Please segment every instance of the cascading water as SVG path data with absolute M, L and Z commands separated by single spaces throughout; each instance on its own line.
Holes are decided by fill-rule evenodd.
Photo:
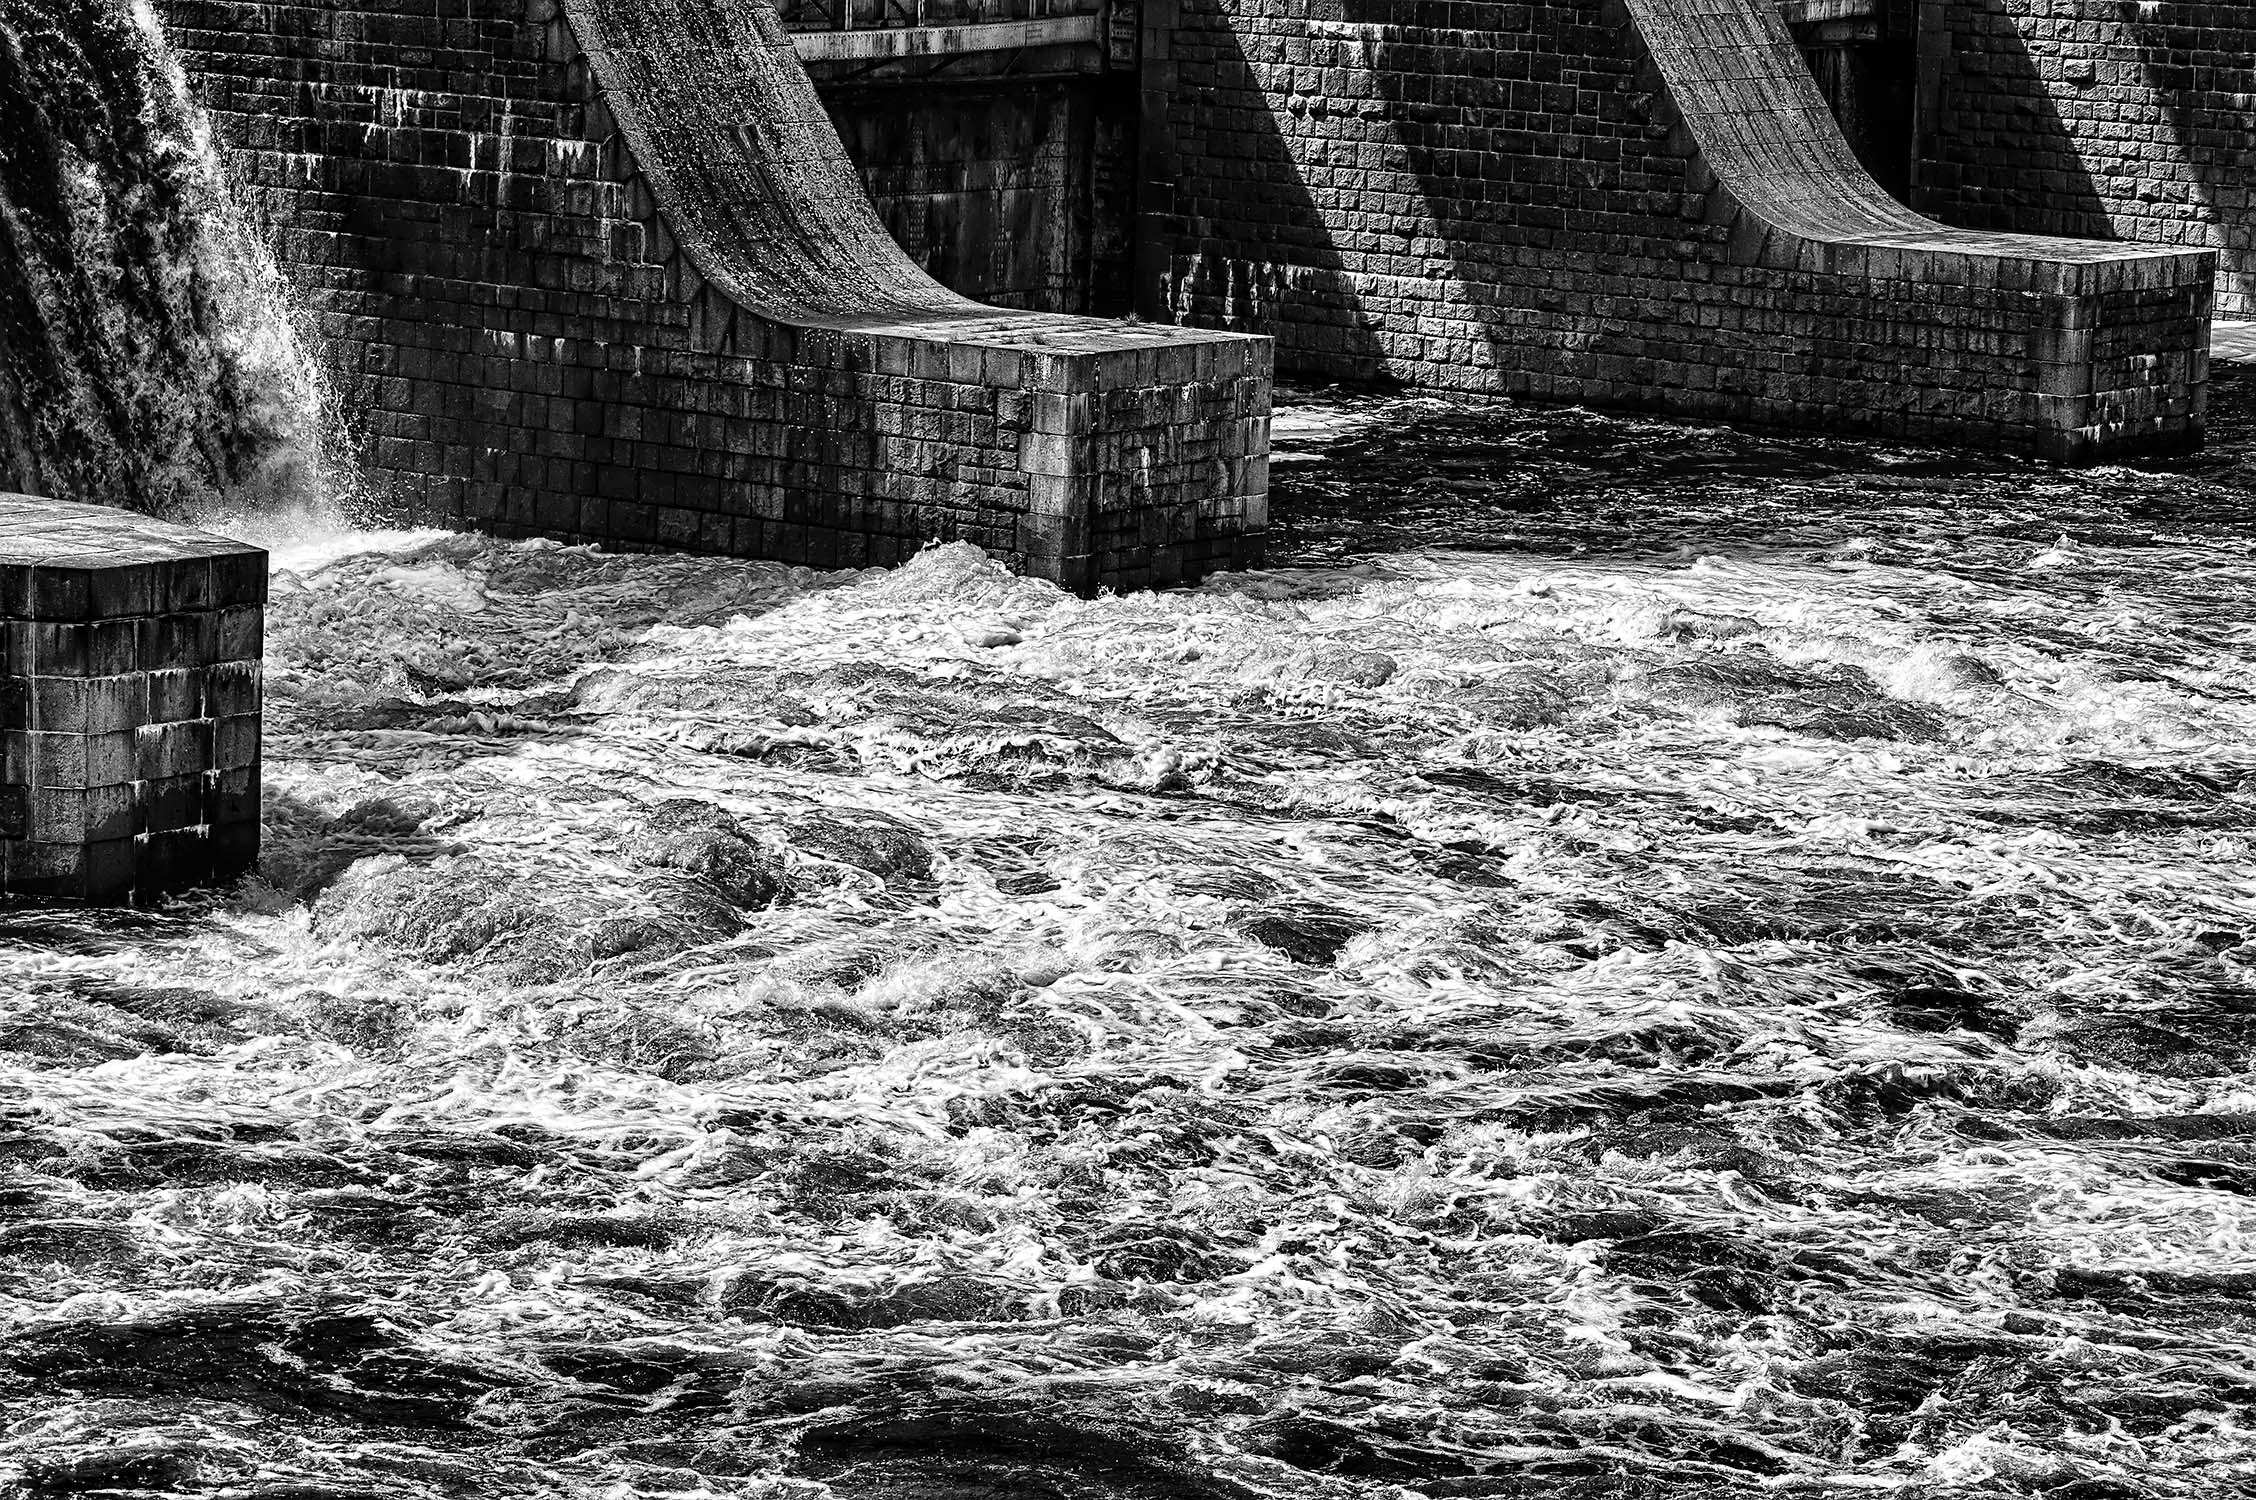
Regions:
M 866 575 L 424 535 L 341 534 L 278 552 L 270 652 L 270 852 L 245 889 L 144 914 L 6 913 L 0 1027 L 0 1462 L 25 1492 L 290 1497 L 898 1497 L 2017 1495 L 2211 1498 L 2256 1486 L 2256 885 L 2249 876 L 2256 811 L 2256 449 L 2228 443 L 2197 465 L 2087 472 L 1605 417 L 1355 405 L 1288 409 L 1277 497 L 1286 565 L 1176 593 L 1077 601 L 953 547 Z
M 2256 1488 L 2256 881 L 2255 423 L 2241 376 L 2219 414 L 2235 438 L 2194 464 L 2091 472 L 1580 414 L 1303 401 L 1279 421 L 1279 568 L 1175 593 L 1078 601 L 949 547 L 886 575 L 418 535 L 280 532 L 269 639 L 269 852 L 242 889 L 128 914 L 0 906 L 0 1492 L 45 1495 L 689 1500 L 2018 1495 L 2210 1499 Z M 147 27 L 93 2 L 0 0 L 0 245 L 12 481 L 157 509 L 318 488 L 312 387 Z
M 197 108 L 144 0 L 0 0 L 0 487 L 155 512 L 186 513 L 315 504 L 339 482 L 324 460 L 321 385 L 296 333 L 277 273 L 232 201 Z

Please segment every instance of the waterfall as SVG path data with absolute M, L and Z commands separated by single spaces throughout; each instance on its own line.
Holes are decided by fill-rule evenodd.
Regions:
M 169 514 L 321 507 L 337 484 L 320 377 L 294 322 L 283 281 L 254 227 L 232 197 L 205 120 L 146 0 L 0 0 L 0 487 Z

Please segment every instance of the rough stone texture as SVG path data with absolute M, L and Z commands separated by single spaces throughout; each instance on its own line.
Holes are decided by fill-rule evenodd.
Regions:
M 2233 317 L 2256 317 L 2256 9 L 2244 0 L 2152 6 L 2109 0 L 1926 0 L 1921 17 L 1923 112 L 1915 203 L 1953 223 L 2045 233 L 2097 235 L 2220 251 L 2218 311 Z
M 1146 148 L 1139 297 L 1154 311 L 1205 324 L 1275 331 L 1286 368 L 1351 378 L 1381 375 L 1471 395 L 1524 395 L 2009 447 L 2074 459 L 2199 441 L 2212 256 L 1949 230 L 1897 206 L 1859 169 L 1771 0 L 1444 0 L 1180 0 L 1181 20 L 1156 63 L 1167 100 L 1164 141 Z
M 940 289 L 907 260 L 876 219 L 783 30 L 760 0 L 468 0 L 436 12 L 427 0 L 170 0 L 166 15 L 246 191 L 276 231 L 281 259 L 313 306 L 364 434 L 367 469 L 416 518 L 636 546 L 709 550 L 835 566 L 892 563 L 932 539 L 966 539 L 1072 588 L 1171 582 L 1256 558 L 1265 524 L 1269 350 L 1261 340 L 986 309 Z
M 112 901 L 237 874 L 255 863 L 259 846 L 261 663 L 268 560 L 263 550 L 121 510 L 0 494 L 0 886 L 16 894 Z

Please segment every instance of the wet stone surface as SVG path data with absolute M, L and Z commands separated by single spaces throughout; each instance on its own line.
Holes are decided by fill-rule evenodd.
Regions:
M 0 493 L 0 888 L 17 895 L 116 901 L 238 875 L 255 861 L 259 839 L 262 622 L 268 563 L 261 549 L 118 509 Z
M 0 912 L 1 1463 L 58 1493 L 465 1496 L 1022 1497 L 2223 1496 L 2249 1487 L 2256 1380 L 2256 893 L 2249 888 L 2256 588 L 2246 390 L 2226 384 L 2226 440 L 2198 462 L 2088 472 L 1586 415 L 1303 400 L 1279 443 L 1284 566 L 1185 591 L 1080 601 L 949 547 L 890 573 L 832 573 L 422 534 L 273 538 L 268 849 L 240 889 L 141 912 Z

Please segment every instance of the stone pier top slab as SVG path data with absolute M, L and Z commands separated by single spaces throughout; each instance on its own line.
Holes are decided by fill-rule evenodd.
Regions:
M 264 603 L 268 570 L 265 550 L 213 534 L 119 509 L 0 492 L 0 619 L 70 622 Z

